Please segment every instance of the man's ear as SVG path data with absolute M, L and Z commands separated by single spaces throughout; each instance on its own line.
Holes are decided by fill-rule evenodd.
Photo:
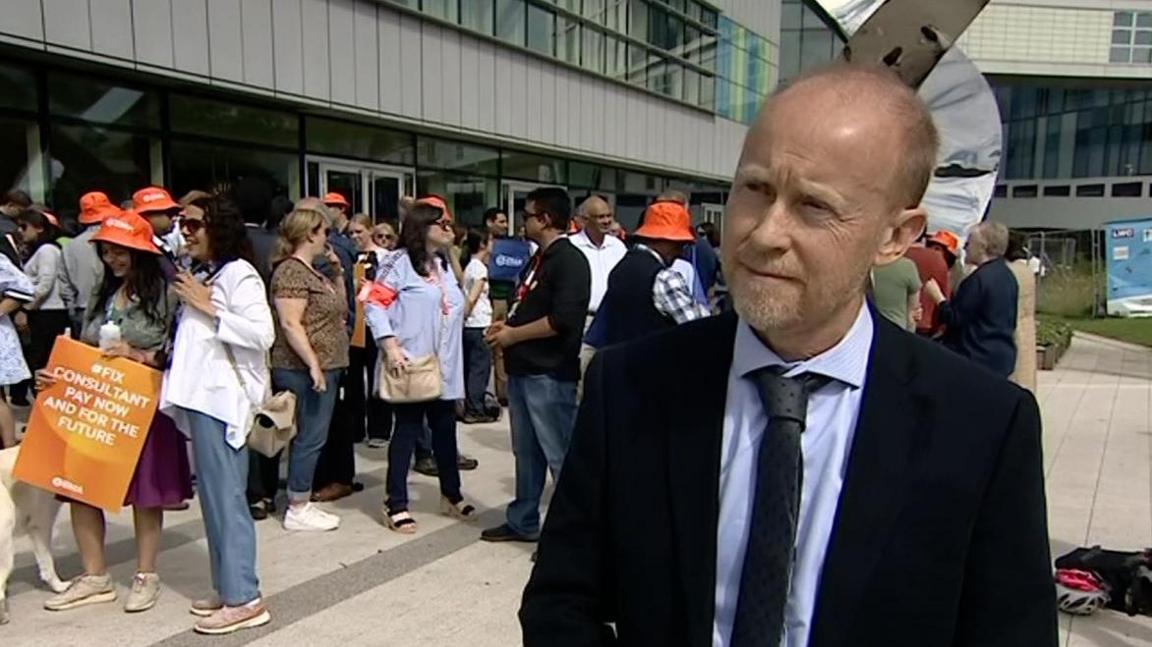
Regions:
M 893 262 L 902 257 L 910 246 L 923 234 L 927 224 L 927 216 L 925 211 L 919 207 L 903 210 L 895 217 L 894 225 L 886 229 L 877 251 L 874 261 L 874 266 L 882 266 Z

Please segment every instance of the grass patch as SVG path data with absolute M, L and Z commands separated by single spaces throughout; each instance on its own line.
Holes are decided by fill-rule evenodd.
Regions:
M 1041 321 L 1060 322 L 1066 323 L 1076 330 L 1129 343 L 1145 346 L 1152 347 L 1152 318 L 1067 318 L 1041 317 Z
M 1037 311 L 1060 318 L 1077 319 L 1091 317 L 1094 313 L 1094 300 L 1098 294 L 1104 294 L 1104 285 L 1105 277 L 1101 274 L 1093 277 L 1091 264 L 1082 262 L 1070 267 L 1055 267 L 1037 285 Z

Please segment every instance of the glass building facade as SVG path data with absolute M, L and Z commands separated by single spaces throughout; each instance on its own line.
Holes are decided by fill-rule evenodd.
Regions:
M 635 86 L 676 101 L 711 111 L 715 109 L 719 13 L 710 5 L 694 0 L 388 0 L 393 4 L 401 6 L 515 47 L 522 48 L 598 75 Z
M 830 62 L 838 56 L 842 47 L 842 42 L 837 32 L 827 25 L 819 12 L 813 10 L 805 0 L 783 0 L 781 10 L 781 27 L 779 65 L 779 81 L 784 83 L 800 74 L 804 71 Z
M 760 106 L 773 87 L 773 64 L 771 58 L 771 46 L 767 40 L 726 17 L 720 17 L 720 42 L 717 66 L 717 80 L 716 113 L 722 117 L 748 124 L 755 118 Z
M 564 185 L 577 201 L 593 194 L 605 195 L 616 208 L 617 218 L 632 229 L 644 207 L 660 192 L 673 188 L 688 193 L 693 204 L 724 204 L 727 187 L 682 178 L 502 146 L 430 136 L 379 122 L 356 121 L 291 106 L 196 90 L 147 84 L 128 76 L 81 74 L 51 66 L 0 61 L 0 80 L 8 90 L 0 94 L 0 188 L 20 188 L 67 220 L 76 218 L 79 197 L 90 190 L 104 190 L 115 203 L 129 199 L 134 191 L 150 184 L 166 186 L 177 197 L 193 189 L 222 191 L 232 194 L 249 222 L 263 222 L 278 195 L 294 200 L 325 188 L 345 192 L 359 210 L 380 219 L 395 218 L 398 199 L 403 193 L 441 194 L 461 222 L 480 225 L 485 208 L 514 204 L 517 193 L 541 185 Z M 389 174 L 399 178 L 381 193 L 360 193 L 360 181 L 387 183 Z M 361 201 L 359 195 L 378 196 Z
M 990 78 L 998 101 L 1004 128 L 1005 161 L 1001 176 L 1005 180 L 1126 176 L 1152 174 L 1152 92 L 1142 85 L 1094 81 L 1092 86 L 1064 84 L 1053 79 Z

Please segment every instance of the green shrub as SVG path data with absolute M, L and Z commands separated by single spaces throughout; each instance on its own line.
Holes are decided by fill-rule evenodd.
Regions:
M 1104 294 L 1104 276 L 1100 275 L 1093 277 L 1091 263 L 1080 263 L 1074 266 L 1053 268 L 1045 277 L 1040 280 L 1037 289 L 1037 311 L 1046 314 L 1070 318 L 1079 318 L 1093 316 L 1095 309 L 1095 298 L 1100 294 Z
M 1060 347 L 1066 348 L 1070 343 L 1073 335 L 1073 327 L 1067 323 L 1043 318 L 1037 319 L 1037 329 L 1036 340 L 1037 346 Z

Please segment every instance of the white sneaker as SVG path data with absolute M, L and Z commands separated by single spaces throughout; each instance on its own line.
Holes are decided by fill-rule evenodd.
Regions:
M 283 522 L 284 529 L 291 531 L 329 531 L 337 529 L 340 524 L 340 517 L 322 510 L 310 502 L 302 506 L 289 506 Z

